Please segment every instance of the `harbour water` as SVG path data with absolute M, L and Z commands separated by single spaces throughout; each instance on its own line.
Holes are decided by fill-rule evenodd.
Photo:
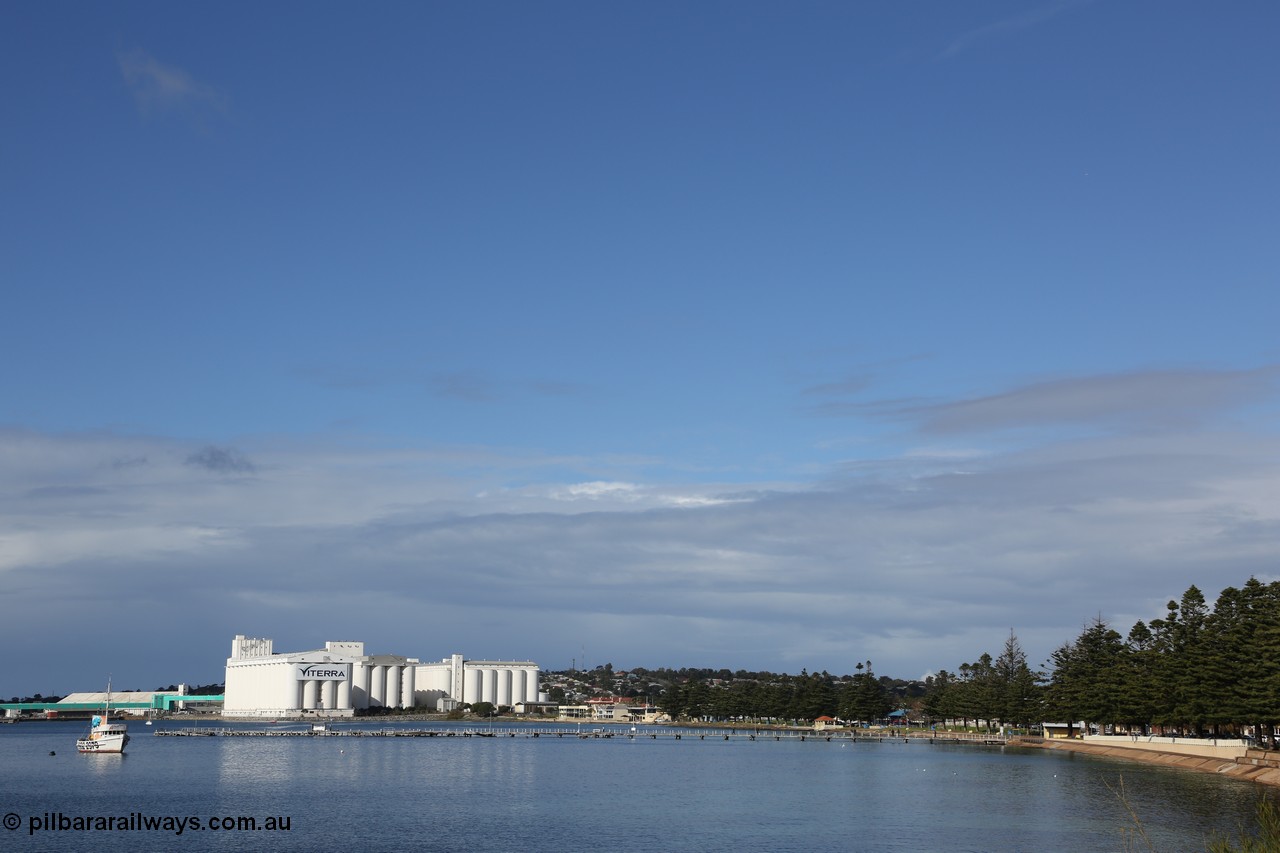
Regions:
M 1113 851 L 1149 849 L 1131 838 L 1134 823 L 1112 789 L 1121 783 L 1158 852 L 1201 850 L 1213 831 L 1234 835 L 1267 792 L 1255 785 L 1198 773 L 1044 750 L 891 741 L 860 743 L 625 737 L 626 726 L 613 739 L 565 737 L 427 738 L 166 738 L 137 721 L 129 726 L 132 739 L 124 756 L 76 754 L 74 743 L 84 724 L 39 722 L 0 727 L 0 834 L 6 850 L 344 850 L 511 851 L 650 850 L 673 851 Z M 423 725 L 366 721 L 340 724 L 365 730 Z M 268 831 L 268 819 L 289 827 Z

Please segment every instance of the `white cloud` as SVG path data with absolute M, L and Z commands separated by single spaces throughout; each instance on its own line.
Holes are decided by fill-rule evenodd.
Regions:
M 572 484 L 557 493 L 553 493 L 553 497 L 564 499 L 571 499 L 582 498 L 595 499 L 603 496 L 616 497 L 622 496 L 629 497 L 634 496 L 637 492 L 639 487 L 632 483 L 594 481 L 585 483 Z
M 141 50 L 119 53 L 117 59 L 121 74 L 133 95 L 140 111 L 146 114 L 155 112 L 181 110 L 186 111 L 226 113 L 228 98 L 216 88 L 197 81 L 183 69 L 163 63 Z
M 1161 603 L 1195 582 L 1209 594 L 1280 565 L 1280 438 L 1187 430 L 1081 439 L 1012 452 L 965 453 L 963 474 L 942 445 L 919 458 L 867 461 L 812 485 L 654 485 L 630 478 L 591 478 L 510 488 L 503 481 L 564 470 L 565 459 L 498 455 L 482 448 L 368 449 L 259 441 L 226 445 L 230 458 L 252 460 L 252 476 L 230 476 L 187 461 L 205 445 L 142 437 L 50 434 L 0 431 L 0 643 L 32 633 L 136 637 L 139 666 L 161 667 L 167 659 L 220 661 L 228 636 L 255 631 L 310 647 L 329 639 L 364 638 L 374 649 L 432 658 L 458 650 L 473 656 L 567 658 L 589 639 L 595 659 L 625 665 L 696 665 L 845 672 L 858 660 L 872 659 L 882 674 L 902 675 L 945 667 L 997 650 L 1012 626 L 1033 658 L 1043 658 L 1099 610 L 1156 617 Z M 96 610 L 54 606 L 89 590 L 98 598 Z M 173 637 L 160 650 L 129 626 L 137 624 Z M 159 671 L 141 680 L 171 681 L 183 672 Z

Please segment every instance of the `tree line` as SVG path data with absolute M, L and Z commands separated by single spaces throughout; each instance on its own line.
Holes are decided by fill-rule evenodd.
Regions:
M 818 673 L 803 671 L 798 676 L 753 673 L 714 679 L 698 678 L 694 675 L 678 676 L 662 693 L 657 702 L 659 708 L 674 719 L 682 717 L 722 721 L 812 721 L 824 716 L 845 720 L 876 721 L 883 719 L 911 693 L 920 693 L 922 687 L 875 675 L 870 661 L 856 664 L 854 675 L 836 677 L 825 671 Z
M 882 721 L 891 709 L 908 709 L 915 721 L 1032 728 L 1046 720 L 1141 733 L 1238 736 L 1248 727 L 1268 741 L 1280 721 L 1280 581 L 1264 584 L 1253 577 L 1240 588 L 1226 587 L 1211 608 L 1199 588 L 1191 586 L 1178 601 L 1169 601 L 1163 617 L 1135 624 L 1124 637 L 1099 617 L 1086 624 L 1078 637 L 1055 650 L 1043 670 L 1032 667 L 1012 630 L 998 656 L 987 653 L 950 671 L 943 669 L 920 683 L 875 676 L 870 661 L 857 664 L 853 675 L 802 672 L 799 676 L 711 669 L 631 670 L 664 685 L 656 704 L 672 718 L 811 721 L 825 715 L 848 721 Z
M 954 674 L 944 669 L 926 681 L 926 694 L 920 708 L 925 718 L 931 720 L 959 720 L 963 724 L 982 722 L 992 728 L 998 723 L 1020 727 L 1032 727 L 1044 721 L 1042 673 L 1031 668 L 1015 634 L 1011 631 L 1000 655 L 994 661 L 989 653 L 982 654 L 975 663 L 962 663 Z
M 1100 618 L 1093 620 L 1074 641 L 1063 645 L 1052 654 L 1052 671 L 1045 690 L 1046 711 L 1063 721 L 1076 720 L 1099 726 L 1118 726 L 1133 731 L 1200 736 L 1235 736 L 1248 727 L 1269 743 L 1280 718 L 1280 581 L 1265 584 L 1253 577 L 1240 588 L 1225 588 L 1211 608 L 1197 586 L 1190 586 L 1179 601 L 1168 601 L 1165 617 L 1136 623 L 1124 638 Z

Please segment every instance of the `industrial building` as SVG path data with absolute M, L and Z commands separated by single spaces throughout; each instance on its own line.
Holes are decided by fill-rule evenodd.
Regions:
M 456 654 L 438 663 L 422 663 L 419 659 L 392 655 L 365 655 L 363 642 L 329 641 L 322 649 L 291 653 L 274 653 L 272 640 L 236 635 L 226 667 L 224 716 L 286 718 L 307 715 L 340 717 L 375 708 L 450 710 L 460 704 L 488 703 L 510 706 L 539 699 L 539 666 L 533 662 L 469 661 Z
M 110 694 L 110 709 L 117 715 L 154 717 L 168 715 L 177 712 L 220 712 L 222 705 L 222 695 L 189 695 L 187 685 L 179 684 L 176 691 L 115 691 Z M 104 692 L 73 693 L 54 702 L 0 703 L 0 712 L 5 720 L 40 717 L 48 719 L 87 719 L 107 706 L 108 694 Z

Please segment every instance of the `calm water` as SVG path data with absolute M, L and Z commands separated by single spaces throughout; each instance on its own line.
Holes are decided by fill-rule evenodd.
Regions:
M 1146 850 L 1141 841 L 1126 849 L 1127 814 L 1105 785 L 1120 779 L 1160 852 L 1202 850 L 1205 837 L 1214 830 L 1232 833 L 1251 816 L 1261 788 L 1215 776 L 1046 751 L 924 744 L 792 742 L 699 739 L 455 738 L 157 738 L 141 723 L 130 724 L 132 739 L 125 756 L 80 756 L 73 748 L 81 723 L 28 723 L 0 727 L 0 814 L 19 816 L 18 830 L 0 829 L 3 850 L 133 850 L 724 851 L 1095 851 Z M 28 835 L 28 820 L 60 812 L 68 817 L 144 814 L 150 817 L 289 817 L 288 831 L 69 831 Z

